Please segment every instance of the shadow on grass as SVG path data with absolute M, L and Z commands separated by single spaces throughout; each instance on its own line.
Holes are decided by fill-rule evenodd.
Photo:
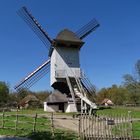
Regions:
M 28 139 L 29 138 L 33 140 L 76 140 L 77 139 L 77 135 L 75 133 L 67 132 L 56 132 L 53 137 L 52 134 L 50 131 L 39 131 L 37 132 L 33 132 L 28 135 Z

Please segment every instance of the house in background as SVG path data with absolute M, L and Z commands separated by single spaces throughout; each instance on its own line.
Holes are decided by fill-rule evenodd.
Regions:
M 111 100 L 106 98 L 107 99 L 104 99 L 101 103 L 101 105 L 108 106 L 113 106 L 114 105 L 112 101 Z
M 54 92 L 48 96 L 45 102 L 44 103 L 44 111 L 51 112 L 74 112 L 75 108 L 74 110 L 73 102 L 69 100 L 69 99 L 66 94 L 63 94 L 58 91 L 56 91 Z M 77 104 L 77 107 L 80 108 L 80 106 L 81 105 Z
M 28 108 L 30 106 L 30 102 L 32 104 L 31 102 L 37 102 L 38 104 L 39 100 L 35 95 L 29 94 L 31 95 L 28 95 L 24 98 L 22 99 L 18 105 L 19 110 L 20 109 L 24 108 Z

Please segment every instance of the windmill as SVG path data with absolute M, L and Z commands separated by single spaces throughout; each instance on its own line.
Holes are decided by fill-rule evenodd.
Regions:
M 81 101 L 81 111 L 84 112 L 90 111 L 90 112 L 97 107 L 96 104 L 90 98 L 94 96 L 95 88 L 90 82 L 87 78 L 84 73 L 81 73 L 79 56 L 80 50 L 84 43 L 82 40 L 92 32 L 98 27 L 99 27 L 99 23 L 94 19 L 93 19 L 88 23 L 77 31 L 73 32 L 68 29 L 64 29 L 58 33 L 58 34 L 55 39 L 52 40 L 41 26 L 39 23 L 27 9 L 26 7 L 23 7 L 17 12 L 35 33 L 37 35 L 47 48 L 49 52 L 48 55 L 48 60 L 31 73 L 15 86 L 15 89 L 19 92 L 23 89 L 27 89 L 31 87 L 33 85 L 46 74 L 48 73 L 50 68 L 50 84 L 53 88 L 58 90 L 62 93 L 64 93 L 68 95 L 69 99 L 69 108 L 70 108 L 68 112 L 77 112 L 77 106 L 76 102 L 78 97 Z

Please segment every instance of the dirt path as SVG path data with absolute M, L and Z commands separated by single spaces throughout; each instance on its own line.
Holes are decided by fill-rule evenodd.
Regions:
M 59 127 L 67 129 L 77 132 L 78 132 L 78 119 L 76 119 L 71 117 L 65 116 L 67 117 L 61 116 L 54 116 L 54 126 L 57 128 L 61 128 Z
M 55 114 L 53 115 L 54 123 L 54 127 L 57 128 L 62 128 L 70 130 L 77 132 L 78 132 L 78 118 L 74 118 L 71 116 L 65 115 L 61 115 Z M 43 114 L 40 116 L 51 117 L 51 115 L 49 114 L 45 115 L 47 114 Z

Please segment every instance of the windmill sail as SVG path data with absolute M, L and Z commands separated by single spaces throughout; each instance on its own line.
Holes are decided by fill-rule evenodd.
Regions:
M 85 87 L 88 92 L 95 95 L 96 91 L 96 88 L 90 81 L 87 77 L 85 73 L 82 71 L 81 70 L 82 77 L 81 78 L 81 82 L 84 87 Z
M 29 26 L 35 33 L 40 39 L 40 40 L 44 43 L 45 47 L 46 45 L 49 50 L 52 43 L 52 40 L 50 38 L 41 26 L 37 20 L 33 17 L 31 13 L 29 13 L 26 7 L 23 7 L 17 12 Z
M 43 76 L 49 72 L 50 60 L 49 58 L 47 61 L 40 66 L 34 71 L 31 73 L 26 77 L 18 84 L 15 86 L 15 88 L 18 92 L 19 91 L 23 89 L 27 89 L 34 85 L 36 82 L 40 80 Z
M 85 38 L 87 35 L 88 35 L 98 27 L 100 26 L 96 19 L 92 19 L 89 23 L 84 26 L 76 32 L 75 33 L 77 36 L 78 37 L 81 39 Z
M 95 102 L 96 92 L 95 86 L 91 84 L 89 80 L 85 78 L 81 78 L 80 80 L 81 84 L 86 92 L 87 93 L 86 96 L 93 102 Z

